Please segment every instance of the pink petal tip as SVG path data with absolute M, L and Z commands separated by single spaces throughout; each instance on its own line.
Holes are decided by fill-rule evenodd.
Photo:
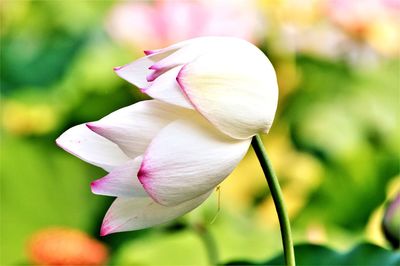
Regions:
M 86 126 L 92 131 L 96 133 L 100 132 L 102 128 L 103 127 L 101 127 L 94 122 L 88 122 L 90 123 L 86 123 Z
M 91 186 L 91 191 L 93 194 L 97 194 L 96 191 L 98 189 L 101 182 L 99 182 L 100 179 L 93 181 L 92 183 L 91 181 L 90 188 Z
M 156 53 L 152 50 L 144 50 L 144 54 L 148 56 L 153 54 Z
M 107 235 L 111 233 L 110 229 L 106 226 L 103 225 L 105 224 L 103 224 L 100 230 L 100 236 L 102 236 L 102 237 Z
M 152 188 L 150 172 L 147 170 L 144 163 L 146 161 L 143 161 L 141 166 L 137 174 L 137 177 L 139 181 L 142 185 L 144 189 L 151 198 L 156 202 L 160 204 L 162 204 L 157 198 Z

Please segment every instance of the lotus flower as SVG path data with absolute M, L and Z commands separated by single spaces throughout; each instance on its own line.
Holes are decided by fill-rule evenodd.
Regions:
M 102 224 L 101 235 L 117 232 L 141 229 L 166 222 L 184 214 L 198 206 L 207 198 L 217 185 L 229 175 L 247 152 L 253 136 L 260 132 L 268 132 L 273 121 L 277 105 L 278 89 L 274 70 L 268 58 L 256 47 L 244 40 L 227 37 L 202 37 L 178 43 L 160 50 L 145 51 L 146 56 L 122 67 L 115 68 L 116 73 L 155 99 L 140 102 L 116 111 L 97 121 L 76 126 L 68 130 L 57 139 L 57 144 L 67 151 L 84 160 L 109 172 L 107 176 L 92 182 L 92 193 L 117 197 L 108 211 Z

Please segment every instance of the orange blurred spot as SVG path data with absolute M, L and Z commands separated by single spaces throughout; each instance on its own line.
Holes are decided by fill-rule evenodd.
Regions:
M 92 238 L 83 232 L 77 230 L 64 228 L 49 228 L 38 232 L 31 238 L 28 244 L 28 255 L 31 262 L 40 265 L 103 265 L 106 263 L 108 256 L 108 251 L 104 244 Z

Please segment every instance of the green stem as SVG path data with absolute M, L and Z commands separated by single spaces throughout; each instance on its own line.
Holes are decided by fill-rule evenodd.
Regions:
M 289 266 L 295 266 L 295 259 L 292 236 L 291 235 L 290 223 L 288 215 L 285 206 L 282 192 L 280 188 L 278 180 L 273 170 L 260 136 L 257 135 L 252 138 L 252 145 L 255 152 L 257 156 L 264 173 L 266 179 L 271 192 L 272 197 L 274 202 L 278 217 L 280 226 L 285 260 L 285 264 Z
M 194 229 L 198 234 L 203 242 L 206 249 L 210 265 L 218 265 L 218 250 L 215 241 L 213 237 L 209 231 L 204 225 L 200 224 L 194 224 L 193 227 Z

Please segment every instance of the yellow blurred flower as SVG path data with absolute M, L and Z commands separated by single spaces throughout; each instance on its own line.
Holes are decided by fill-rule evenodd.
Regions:
M 308 242 L 315 244 L 323 244 L 327 243 L 327 235 L 326 228 L 321 224 L 315 223 L 309 225 L 306 230 L 306 237 Z
M 315 159 L 311 155 L 297 151 L 293 146 L 290 140 L 287 129 L 281 128 L 275 128 L 264 140 L 265 146 L 282 185 L 282 189 L 290 217 L 294 217 L 305 205 L 308 195 L 317 188 L 321 181 L 322 174 L 323 169 L 320 163 Z M 236 169 L 221 185 L 221 200 L 222 206 L 241 212 L 251 207 L 255 200 L 261 194 L 268 195 L 268 187 L 254 152 L 251 150 L 246 156 Z M 278 225 L 275 208 L 271 197 L 267 196 L 256 208 L 256 212 L 255 217 L 261 226 L 274 227 Z
M 386 205 L 382 203 L 371 215 L 368 224 L 367 223 L 365 234 L 367 239 L 371 242 L 381 246 L 387 246 L 387 242 L 384 236 L 382 229 L 382 221 L 384 214 Z M 394 199 L 396 195 L 400 190 L 400 175 L 398 175 L 388 184 L 387 193 L 387 199 Z
M 280 89 L 280 96 L 281 102 L 285 97 L 291 93 L 297 88 L 301 81 L 301 73 L 296 67 L 294 60 L 282 60 L 276 64 L 276 69 L 279 87 Z
M 397 23 L 386 18 L 382 18 L 382 19 L 371 22 L 368 32 L 366 34 L 366 39 L 370 45 L 380 52 L 384 55 L 389 57 L 392 56 L 396 56 L 396 57 L 400 56 L 400 50 L 399 46 L 400 40 L 400 29 L 399 25 L 400 21 Z
M 48 133 L 54 129 L 57 123 L 57 114 L 52 106 L 41 103 L 42 104 L 30 105 L 12 100 L 2 100 L 2 125 L 6 130 L 12 134 L 19 135 L 40 135 Z

